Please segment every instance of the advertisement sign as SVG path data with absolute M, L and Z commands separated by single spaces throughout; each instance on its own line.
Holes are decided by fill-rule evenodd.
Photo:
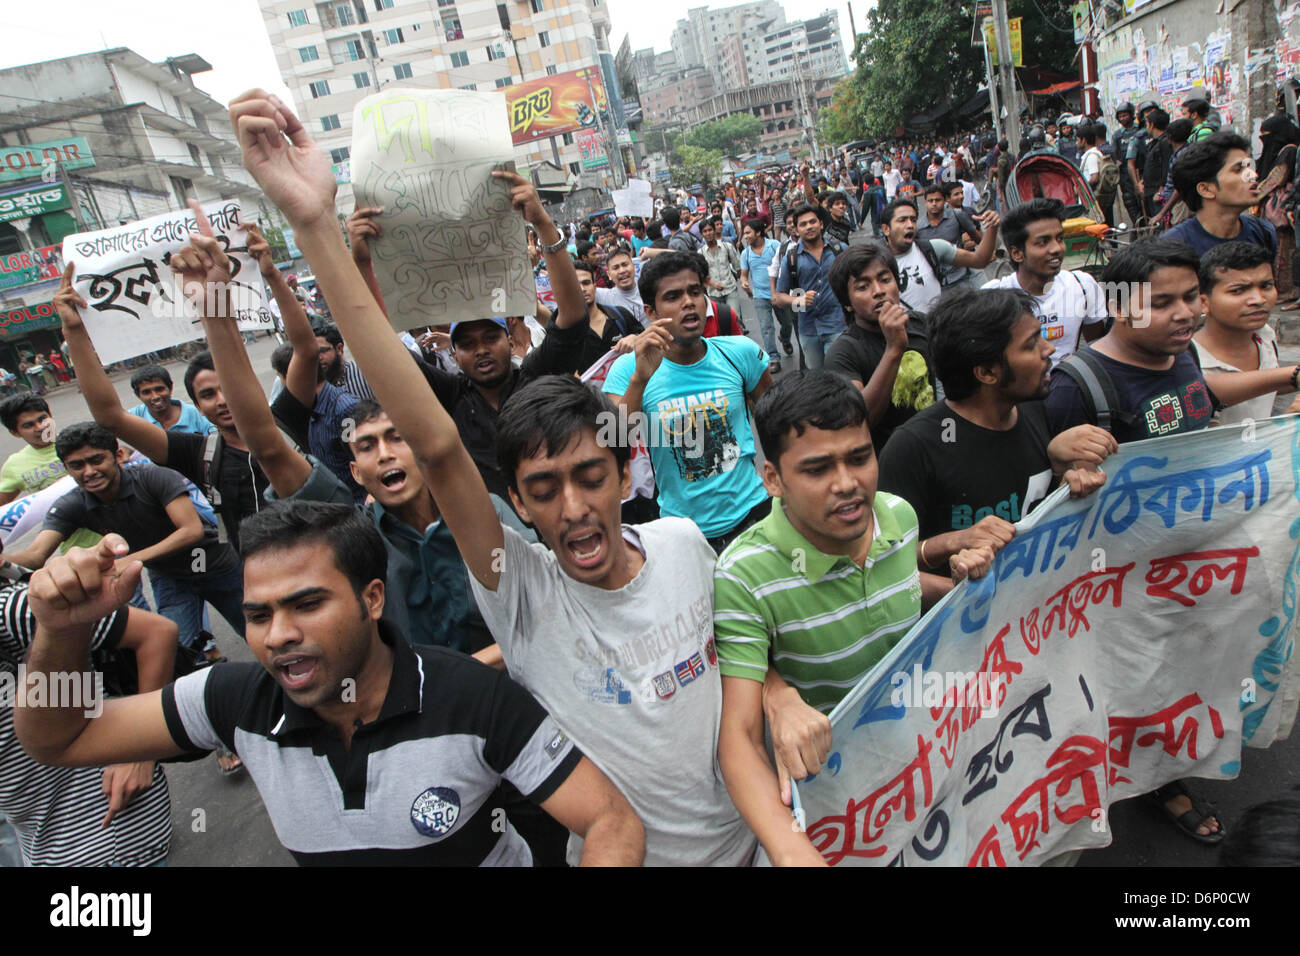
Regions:
M 51 245 L 35 250 L 25 250 L 0 256 L 0 289 L 9 289 L 48 279 L 58 278 L 62 271 L 59 245 Z
M 70 205 L 63 184 L 43 184 L 43 185 L 0 196 L 0 222 L 30 217 L 53 211 L 65 209 Z
M 24 145 L 0 146 L 0 182 L 16 181 L 40 177 L 47 166 L 53 169 L 59 165 L 68 170 L 83 168 L 95 165 L 94 157 L 84 136 L 69 138 Z
M 21 336 L 35 330 L 59 327 L 60 323 L 53 301 L 36 304 L 26 305 L 0 311 L 0 338 Z
M 598 68 L 583 68 L 504 88 L 509 114 L 511 135 L 515 145 L 564 133 L 596 128 L 600 114 L 608 110 L 604 86 Z
M 608 166 L 608 159 L 605 153 L 599 132 L 593 129 L 580 132 L 576 140 L 581 152 L 581 160 L 583 169 L 588 170 L 599 169 Z
M 1022 18 L 1017 17 L 1009 20 L 1010 43 L 1011 47 L 1013 64 L 1017 67 L 1024 67 L 1022 41 Z M 995 67 L 999 65 L 998 51 L 993 22 L 990 18 L 984 22 L 985 41 L 990 52 L 992 64 Z

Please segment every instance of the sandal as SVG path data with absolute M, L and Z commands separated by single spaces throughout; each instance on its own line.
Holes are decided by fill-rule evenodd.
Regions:
M 1281 305 L 1278 307 L 1278 311 L 1285 312 L 1292 312 L 1300 310 L 1300 298 Z
M 1218 811 L 1213 805 L 1199 800 L 1190 792 L 1181 780 L 1176 780 L 1145 795 L 1155 803 L 1183 833 L 1198 842 L 1211 845 L 1220 843 L 1226 835 L 1226 830 Z M 1186 796 L 1192 804 L 1192 809 L 1178 815 L 1168 808 L 1168 801 L 1180 796 Z M 1215 818 L 1220 826 L 1216 832 L 1205 834 L 1196 831 L 1208 818 Z
M 228 777 L 242 772 L 245 768 L 241 759 L 233 752 L 221 746 L 216 752 L 217 763 L 222 776 Z

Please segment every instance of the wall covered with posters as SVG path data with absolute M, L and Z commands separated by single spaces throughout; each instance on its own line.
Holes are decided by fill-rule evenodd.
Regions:
M 1226 17 L 1218 15 L 1215 0 L 1169 0 L 1163 3 L 1125 0 L 1126 18 L 1100 32 L 1094 29 L 1101 105 L 1108 122 L 1120 102 L 1154 99 L 1173 117 L 1178 117 L 1181 102 L 1195 92 L 1205 96 L 1218 111 L 1225 125 L 1244 124 L 1245 91 L 1243 81 L 1244 63 L 1233 61 L 1231 36 Z

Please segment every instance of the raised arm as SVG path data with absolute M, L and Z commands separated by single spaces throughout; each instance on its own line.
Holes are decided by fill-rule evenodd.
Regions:
M 285 386 L 297 401 L 308 409 L 315 407 L 319 364 L 316 338 L 305 310 L 289 286 L 282 273 L 275 265 L 269 244 L 253 224 L 245 224 L 240 227 L 247 233 L 248 254 L 257 260 L 262 277 L 270 289 L 280 310 L 285 332 L 294 350 L 285 381 Z
M 238 432 L 280 498 L 290 497 L 305 483 L 312 470 L 310 463 L 287 443 L 276 425 L 246 351 L 235 320 L 231 289 L 231 263 L 213 235 L 210 224 L 192 200 L 200 233 L 171 258 L 171 268 L 181 275 L 188 295 L 202 296 L 200 312 L 217 376 Z M 202 303 L 211 303 L 217 315 L 208 315 Z M 222 294 L 209 294 L 208 287 L 224 290 Z
M 27 662 L 28 679 L 50 680 L 55 673 L 80 673 L 86 666 L 94 623 L 129 602 L 139 581 L 143 566 L 134 561 L 122 574 L 115 569 L 116 559 L 127 553 L 127 543 L 117 534 L 108 534 L 92 549 L 73 548 L 33 575 L 27 596 L 38 625 Z M 48 706 L 14 708 L 15 731 L 26 752 L 41 763 L 57 766 L 94 766 L 169 758 L 182 753 L 168 730 L 159 691 L 105 701 L 101 715 L 92 718 L 82 705 L 56 699 Z
M 327 299 L 333 304 L 333 315 L 352 354 L 416 458 L 469 570 L 487 589 L 496 589 L 504 537 L 501 525 L 476 465 L 461 441 L 454 424 L 387 321 L 352 260 L 334 218 L 335 183 L 327 158 L 288 107 L 259 89 L 239 96 L 231 105 L 231 117 L 247 167 L 267 195 L 288 218 Z
M 979 217 L 982 230 L 981 241 L 973 252 L 958 247 L 953 260 L 955 266 L 978 269 L 982 269 L 992 261 L 996 247 L 1000 218 L 996 212 L 990 210 Z
M 84 398 L 95 421 L 159 465 L 167 465 L 167 438 L 164 430 L 153 423 L 127 413 L 101 364 L 85 327 L 79 310 L 88 306 L 74 287 L 75 265 L 69 262 L 64 272 L 61 285 L 53 300 L 62 323 L 62 329 Z
M 383 213 L 382 207 L 357 207 L 345 223 L 352 258 L 380 308 L 387 316 L 387 311 L 373 266 L 369 246 L 370 239 L 382 237 L 383 231 L 376 218 Z
M 552 290 L 556 300 L 556 326 L 563 329 L 572 326 L 586 318 L 587 310 L 573 261 L 562 245 L 558 250 L 544 253 Z M 542 206 L 536 188 L 518 173 L 506 171 L 493 171 L 493 177 L 506 181 L 510 187 L 512 205 L 534 229 L 542 246 L 554 245 L 562 236 Z

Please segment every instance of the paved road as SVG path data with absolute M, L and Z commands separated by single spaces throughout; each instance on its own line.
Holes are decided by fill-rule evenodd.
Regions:
M 168 766 L 167 773 L 172 799 L 175 832 L 169 864 L 174 865 L 247 866 L 288 866 L 292 861 L 275 836 L 256 789 L 246 774 L 222 779 L 212 757 L 198 762 Z M 1187 839 L 1166 822 L 1158 811 L 1137 799 L 1114 806 L 1109 817 L 1115 840 L 1109 848 L 1084 853 L 1080 866 L 1213 866 L 1217 852 Z M 1249 750 L 1244 754 L 1242 775 L 1235 781 L 1195 781 L 1196 792 L 1218 805 L 1229 828 L 1248 806 L 1274 798 L 1300 784 L 1300 738 L 1300 734 L 1265 751 Z M 55 420 L 63 426 L 88 417 L 82 397 L 74 388 L 62 388 L 49 397 Z M 219 616 L 213 615 L 217 639 L 225 655 L 233 660 L 252 660 L 249 650 Z M 273 379 L 268 360 L 275 343 L 264 339 L 250 346 L 250 354 L 265 390 Z M 751 338 L 758 342 L 757 323 L 747 301 L 742 308 Z M 5 433 L 0 434 L 0 457 L 18 449 L 18 441 Z M 183 393 L 183 365 L 169 366 L 179 393 Z M 125 376 L 115 384 L 124 401 L 133 401 Z M 797 366 L 797 361 L 786 361 L 784 374 Z M 1300 348 L 1295 356 L 1283 360 L 1300 360 Z

